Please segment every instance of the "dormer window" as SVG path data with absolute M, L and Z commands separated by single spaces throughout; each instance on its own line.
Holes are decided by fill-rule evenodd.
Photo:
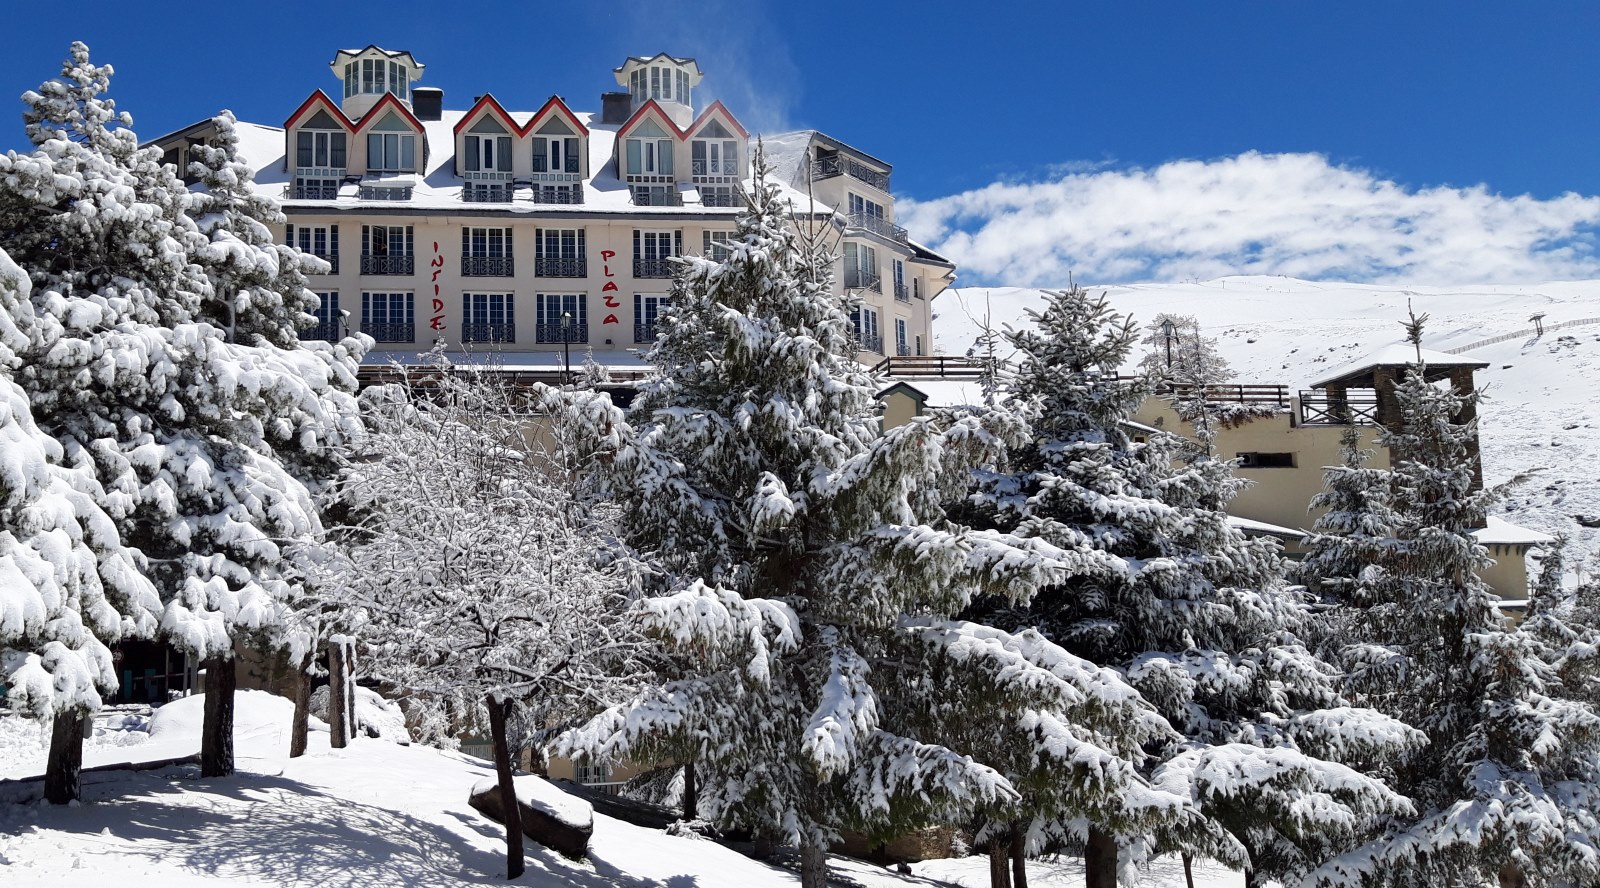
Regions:
M 463 170 L 467 172 L 495 172 L 510 173 L 512 169 L 512 138 L 501 124 L 487 113 L 470 128 L 463 141 Z
M 646 175 L 673 176 L 673 142 L 669 135 L 654 120 L 646 120 L 633 130 L 626 142 L 626 175 Z
M 635 69 L 629 76 L 631 92 L 637 104 L 649 100 L 678 102 L 687 105 L 692 104 L 688 72 L 664 65 L 654 65 Z
M 720 122 L 713 120 L 705 126 L 691 143 L 692 163 L 692 176 L 739 176 L 738 143 Z
M 406 67 L 400 62 L 382 59 L 365 58 L 351 61 L 344 66 L 344 96 L 393 94 L 405 102 L 410 100 L 410 81 Z
M 367 172 L 372 173 L 416 172 L 417 168 L 417 136 L 399 116 L 391 113 L 373 127 L 367 138 Z
M 570 126 L 558 117 L 553 117 L 540 127 L 533 139 L 533 173 L 581 173 L 580 140 Z

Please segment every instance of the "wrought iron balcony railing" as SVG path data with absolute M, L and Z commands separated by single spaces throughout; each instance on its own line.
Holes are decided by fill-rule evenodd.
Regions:
M 868 351 L 880 354 L 883 354 L 883 341 L 881 335 L 877 335 L 863 336 L 858 334 L 856 338 L 857 351 Z
M 847 175 L 872 186 L 886 193 L 889 193 L 889 175 L 872 169 L 856 161 L 836 155 L 815 159 L 811 165 L 812 179 L 824 179 L 842 175 Z
M 410 275 L 414 273 L 415 267 L 415 256 L 403 255 L 362 255 L 361 260 L 361 274 L 368 275 Z
M 325 184 L 311 184 L 292 186 L 286 189 L 289 197 L 300 200 L 333 200 L 338 198 L 338 183 L 327 183 Z
M 551 323 L 541 323 L 536 325 L 536 342 L 541 344 L 578 343 L 588 343 L 588 326 L 586 322 L 564 324 L 557 322 Z
M 312 327 L 300 331 L 298 338 L 302 341 L 321 341 L 336 342 L 340 340 L 341 336 L 340 324 L 336 321 L 323 321 Z
M 634 342 L 637 344 L 654 343 L 657 337 L 657 325 L 652 323 L 650 324 L 634 324 Z
M 415 341 L 415 324 L 410 322 L 363 322 L 362 331 L 378 342 L 399 343 L 409 343 Z
M 851 227 L 865 230 L 900 243 L 909 243 L 909 236 L 906 229 L 875 215 L 863 213 L 851 213 L 849 217 Z
M 894 293 L 894 298 L 898 301 L 908 303 L 911 301 L 910 290 L 903 282 L 898 282 L 893 285 Z
M 581 185 L 576 184 L 569 186 L 554 186 L 546 185 L 533 187 L 531 194 L 533 201 L 540 204 L 569 205 L 580 205 L 584 203 L 584 193 Z
M 901 357 L 908 357 L 912 353 L 908 343 L 901 342 L 896 344 L 896 356 Z
M 582 278 L 587 276 L 586 259 L 581 257 L 555 257 L 551 258 L 536 258 L 535 263 L 535 277 L 564 278 Z
M 673 263 L 666 258 L 642 259 L 636 258 L 633 263 L 634 278 L 671 278 L 674 272 Z
M 708 187 L 701 190 L 702 206 L 708 207 L 733 208 L 741 206 L 738 189 L 731 187 Z
M 513 343 L 515 339 L 514 323 L 509 321 L 495 322 L 464 323 L 461 328 L 461 343 Z
M 514 262 L 511 256 L 463 256 L 461 261 L 462 275 L 468 277 L 508 277 L 514 275 Z
M 880 275 L 857 269 L 847 269 L 845 273 L 845 288 L 850 289 L 868 289 L 881 293 L 881 279 Z
M 513 189 L 509 184 L 500 185 L 478 184 L 470 183 L 463 188 L 462 197 L 465 202 L 484 203 L 507 203 L 512 201 Z
M 633 205 L 638 206 L 683 206 L 683 199 L 681 193 L 674 188 L 662 188 L 634 187 L 633 192 Z

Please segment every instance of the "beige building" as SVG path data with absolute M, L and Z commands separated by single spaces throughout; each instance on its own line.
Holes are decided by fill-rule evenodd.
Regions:
M 359 329 L 377 340 L 368 364 L 406 363 L 443 341 L 451 352 L 491 353 L 506 367 L 550 375 L 574 365 L 592 348 L 599 363 L 624 372 L 642 367 L 638 352 L 652 341 L 679 254 L 715 256 L 731 236 L 750 176 L 755 138 L 721 102 L 696 103 L 704 75 L 694 58 L 630 57 L 607 78 L 623 90 L 602 93 L 599 112 L 577 111 L 556 95 L 532 111 L 507 110 L 491 93 L 476 97 L 465 110 L 445 110 L 443 91 L 420 85 L 426 67 L 407 52 L 370 47 L 338 51 L 330 65 L 339 99 L 318 89 L 296 106 L 280 127 L 240 123 L 241 152 L 255 170 L 259 191 L 280 201 L 289 221 L 278 233 L 288 243 L 328 260 L 331 269 L 311 282 L 321 299 L 317 325 L 304 338 L 336 339 Z M 778 178 L 802 225 L 826 226 L 838 240 L 837 286 L 863 298 L 856 320 L 862 362 L 926 353 L 932 345 L 930 303 L 953 279 L 954 267 L 896 226 L 890 164 L 820 133 L 809 131 L 765 139 Z M 187 167 L 189 147 L 209 137 L 206 121 L 152 141 L 180 171 Z
M 1215 448 L 1220 456 L 1238 460 L 1237 476 L 1252 482 L 1227 508 L 1244 532 L 1278 537 L 1292 558 L 1302 552 L 1301 539 L 1320 514 L 1309 509 L 1310 500 L 1323 489 L 1324 468 L 1342 464 L 1341 441 L 1346 429 L 1356 428 L 1364 447 L 1374 451 L 1371 467 L 1389 468 L 1393 456 L 1376 442 L 1380 427 L 1395 427 L 1401 420 L 1393 389 L 1418 354 L 1408 343 L 1382 349 L 1331 372 L 1312 383 L 1309 390 L 1295 392 L 1278 385 L 1218 385 L 1208 390 L 1207 398 L 1215 404 Z M 931 406 L 981 403 L 977 371 L 970 364 L 951 358 L 892 360 L 888 367 L 893 383 L 881 393 L 886 427 L 902 424 Z M 1496 563 L 1484 572 L 1484 580 L 1511 607 L 1526 601 L 1528 593 L 1527 553 L 1553 540 L 1547 535 L 1517 526 L 1496 516 L 1487 516 L 1476 536 Z M 1172 395 L 1147 398 L 1133 417 L 1135 424 L 1152 432 L 1159 429 L 1193 438 L 1194 425 L 1178 415 Z M 1473 372 L 1488 365 L 1459 356 L 1423 350 L 1431 381 L 1449 381 L 1461 391 L 1473 387 Z M 1476 417 L 1470 410 L 1455 419 L 1460 423 Z M 1475 440 L 1471 449 L 1476 462 L 1478 449 Z

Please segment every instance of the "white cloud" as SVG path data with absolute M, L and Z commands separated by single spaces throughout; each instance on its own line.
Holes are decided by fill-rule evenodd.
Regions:
M 1036 183 L 1001 183 L 935 200 L 897 202 L 898 222 L 959 265 L 964 283 L 1059 287 L 1071 273 L 1080 281 L 1099 283 L 1207 279 L 1229 274 L 1282 274 L 1300 278 L 1363 281 L 1424 280 L 1437 283 L 1505 282 L 1600 277 L 1594 238 L 1600 218 L 1600 198 L 1568 194 L 1548 200 L 1492 194 L 1484 187 L 1410 189 L 1357 168 L 1333 165 L 1319 154 L 1249 154 L 1206 161 L 1174 161 L 1152 169 L 1070 170 Z

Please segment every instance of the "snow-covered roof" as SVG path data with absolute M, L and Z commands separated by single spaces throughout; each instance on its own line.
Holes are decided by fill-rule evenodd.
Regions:
M 936 408 L 958 406 L 981 405 L 984 400 L 983 386 L 980 380 L 918 379 L 909 381 L 890 378 L 885 379 L 886 387 L 879 392 L 880 396 L 901 387 L 922 395 L 927 406 Z
M 1229 515 L 1227 521 L 1229 525 L 1247 534 L 1266 535 L 1288 539 L 1298 540 L 1307 536 L 1305 531 L 1286 527 L 1252 519 Z
M 1339 367 L 1310 383 L 1312 388 L 1320 388 L 1332 383 L 1349 380 L 1363 375 L 1377 367 L 1388 366 L 1404 366 L 1417 363 L 1419 359 L 1419 350 L 1411 343 L 1402 341 L 1390 344 Z M 1431 369 L 1458 367 L 1484 368 L 1489 366 L 1488 362 L 1474 360 L 1448 353 L 1424 348 L 1420 350 L 1420 360 Z
M 1554 537 L 1538 531 L 1516 525 L 1497 516 L 1487 516 L 1486 526 L 1473 532 L 1479 543 L 1487 545 L 1519 545 L 1534 546 L 1547 544 L 1554 541 Z

